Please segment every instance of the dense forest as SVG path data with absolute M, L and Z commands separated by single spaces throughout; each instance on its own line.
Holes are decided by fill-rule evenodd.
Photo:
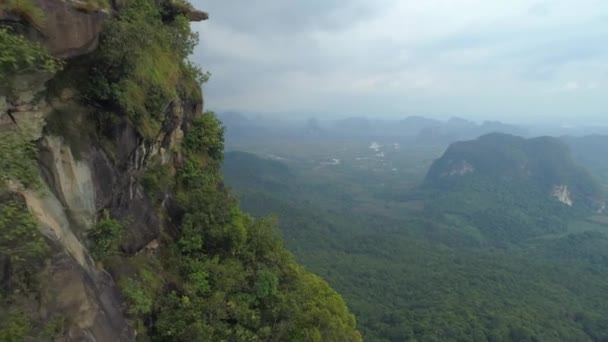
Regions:
M 542 180 L 522 178 L 522 183 L 511 182 L 515 176 L 504 182 L 493 179 L 479 166 L 474 173 L 459 177 L 459 184 L 446 187 L 433 181 L 433 175 L 444 173 L 439 168 L 447 159 L 457 159 L 454 150 L 463 151 L 460 144 L 452 145 L 442 157 L 440 151 L 433 152 L 438 162 L 419 153 L 425 146 L 411 146 L 389 155 L 396 162 L 427 165 L 415 174 L 362 169 L 362 161 L 348 162 L 347 156 L 365 154 L 366 145 L 355 152 L 339 144 L 326 142 L 328 154 L 342 157 L 340 165 L 311 165 L 319 152 L 300 144 L 295 147 L 268 143 L 258 147 L 257 153 L 286 156 L 281 160 L 272 160 L 239 151 L 228 152 L 223 170 L 228 183 L 240 194 L 243 208 L 257 215 L 277 214 L 287 246 L 306 267 L 322 275 L 342 294 L 356 317 L 367 341 L 508 341 L 600 341 L 608 338 L 607 274 L 608 264 L 608 227 L 593 219 L 589 208 L 571 208 L 553 198 Z M 486 155 L 488 166 L 500 173 L 509 172 L 497 162 L 534 161 L 541 167 L 548 167 L 540 158 L 521 152 L 541 145 L 547 151 L 541 155 L 563 171 L 555 177 L 583 177 L 572 180 L 594 187 L 592 177 L 572 161 L 568 149 L 555 139 L 527 140 L 495 135 L 482 138 L 482 144 L 470 142 L 465 150 L 473 149 L 474 155 Z M 484 139 L 497 139 L 502 152 Z M 504 152 L 516 158 L 504 160 Z M 391 179 L 393 173 L 401 174 L 401 178 Z M 395 194 L 393 186 L 404 189 Z M 597 189 L 591 188 L 591 194 L 598 195 Z M 477 163 L 467 154 L 472 166 Z

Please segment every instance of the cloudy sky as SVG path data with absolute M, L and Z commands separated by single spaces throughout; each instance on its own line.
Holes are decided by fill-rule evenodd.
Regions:
M 219 111 L 235 111 L 287 116 L 333 116 L 404 117 L 410 115 L 424 115 L 434 117 L 460 116 L 475 119 L 500 119 L 513 122 L 547 121 L 574 123 L 582 119 L 608 124 L 608 0 L 298 0 L 194 0 L 195 6 L 210 13 L 210 21 L 194 24 L 194 28 L 201 33 L 201 43 L 192 59 L 213 75 L 205 88 L 207 108 Z

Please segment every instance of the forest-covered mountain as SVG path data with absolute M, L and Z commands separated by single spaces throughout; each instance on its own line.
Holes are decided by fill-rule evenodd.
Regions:
M 502 241 L 523 239 L 532 236 L 565 231 L 569 220 L 579 215 L 589 215 L 600 210 L 604 205 L 600 186 L 587 170 L 575 162 L 568 146 L 557 138 L 545 137 L 529 139 L 503 134 L 489 134 L 472 141 L 458 142 L 449 146 L 443 156 L 433 163 L 424 181 L 422 197 L 430 208 L 446 213 L 456 214 L 482 229 L 485 235 Z
M 599 192 L 598 186 L 587 171 L 575 162 L 568 146 L 558 139 L 551 137 L 544 137 L 528 139 L 505 134 L 495 133 L 482 136 L 475 140 L 459 142 L 450 145 L 442 157 L 435 162 L 430 169 L 425 181 L 425 186 L 449 189 L 467 188 L 472 183 L 476 182 L 491 181 L 495 183 L 508 183 L 515 192 L 517 184 L 524 184 L 552 196 L 557 187 L 562 187 L 567 190 L 572 201 L 571 206 L 579 205 L 583 206 L 591 204 L 590 200 L 597 199 Z M 589 154 L 594 154 L 593 150 L 589 149 Z
M 513 202 L 530 192 L 527 188 L 503 185 L 501 193 L 488 191 L 482 183 L 472 188 L 461 184 L 448 187 L 432 184 L 434 174 L 442 175 L 449 167 L 439 170 L 447 158 L 462 156 L 473 165 L 481 155 L 496 162 L 535 161 L 534 171 L 546 168 L 540 159 L 564 168 L 551 180 L 567 180 L 557 177 L 570 171 L 585 176 L 561 142 L 547 138 L 527 140 L 515 137 L 490 135 L 488 144 L 475 141 L 455 145 L 443 151 L 421 152 L 422 146 L 403 147 L 392 155 L 370 161 L 365 158 L 367 146 L 357 148 L 350 144 L 326 144 L 323 152 L 340 160 L 339 164 L 327 165 L 315 145 L 262 145 L 266 158 L 243 152 L 227 152 L 223 170 L 227 183 L 240 194 L 242 206 L 256 215 L 274 214 L 278 217 L 286 245 L 306 267 L 322 275 L 340 292 L 355 315 L 366 341 L 470 341 L 601 341 L 608 338 L 608 295 L 604 285 L 608 280 L 608 226 L 604 216 L 564 204 L 545 191 L 523 203 Z M 500 170 L 489 162 L 488 169 L 512 178 L 529 180 L 529 173 L 509 174 L 518 167 Z M 536 149 L 555 153 L 553 158 L 533 158 Z M 386 164 L 391 165 L 386 172 L 379 169 Z M 395 170 L 397 164 L 410 166 Z M 403 189 L 397 197 L 393 189 Z M 545 182 L 539 181 L 537 185 L 540 190 Z M 486 170 L 482 163 L 476 171 Z

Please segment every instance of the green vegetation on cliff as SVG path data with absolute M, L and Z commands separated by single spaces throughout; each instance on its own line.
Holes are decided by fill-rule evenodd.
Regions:
M 118 252 L 118 245 L 123 237 L 125 228 L 123 224 L 113 219 L 111 219 L 108 212 L 104 211 L 103 215 L 91 229 L 89 232 L 88 237 L 91 242 L 89 250 L 93 257 L 98 260 L 104 260 L 112 254 Z
M 9 180 L 19 181 L 26 187 L 36 188 L 39 184 L 39 178 L 36 166 L 36 150 L 34 144 L 21 134 L 9 132 L 0 135 L 0 191 L 5 188 Z
M 0 132 L 0 341 L 20 341 L 41 336 L 40 332 L 35 331 L 33 321 L 22 309 L 23 294 L 35 293 L 39 289 L 40 277 L 44 258 L 48 256 L 50 248 L 39 229 L 38 223 L 28 209 L 22 196 L 8 192 L 10 187 L 31 190 L 39 190 L 40 180 L 36 162 L 37 151 L 34 143 L 22 132 Z M 0 95 L 12 95 L 12 82 L 14 77 L 22 73 L 35 72 L 55 72 L 61 67 L 61 63 L 49 55 L 43 47 L 15 34 L 10 28 L 0 25 Z M 27 9 L 25 1 L 9 1 L 2 9 L 18 10 L 17 6 L 23 5 L 23 10 Z
M 58 60 L 49 55 L 47 51 L 41 46 L 26 39 L 16 34 L 9 28 L 0 25 L 0 81 L 5 81 L 16 74 L 31 72 L 48 72 L 53 73 L 60 69 L 62 63 Z
M 168 245 L 162 257 L 162 267 L 166 280 L 173 279 L 157 293 L 146 290 L 143 281 L 140 287 L 130 284 L 126 291 L 136 307 L 148 302 L 146 298 L 153 298 L 151 307 L 146 304 L 143 310 L 134 310 L 142 317 L 155 318 L 146 320 L 146 328 L 153 340 L 166 341 L 185 341 L 194 339 L 263 341 L 269 340 L 310 341 L 356 341 L 362 339 L 356 330 L 354 316 L 350 314 L 342 298 L 329 287 L 326 282 L 302 269 L 284 248 L 275 230 L 273 221 L 265 218 L 254 219 L 241 211 L 233 197 L 223 188 L 220 167 L 223 156 L 223 132 L 219 122 L 212 113 L 206 113 L 196 119 L 184 140 L 184 167 L 177 171 L 176 197 L 182 214 L 180 227 L 165 240 Z
M 38 224 L 23 202 L 4 194 L 10 198 L 0 199 L 0 255 L 0 341 L 22 341 L 29 337 L 33 337 L 33 325 L 30 318 L 19 309 L 20 293 L 27 293 L 38 288 L 39 277 L 38 273 L 41 269 L 43 258 L 48 255 L 49 247 L 38 228 Z
M 127 6 L 115 17 L 110 20 L 100 38 L 101 42 L 90 63 L 93 67 L 91 82 L 87 82 L 87 97 L 107 109 L 114 108 L 127 114 L 144 138 L 150 140 L 154 139 L 162 127 L 162 117 L 168 105 L 179 96 L 191 97 L 197 100 L 201 89 L 197 86 L 207 77 L 186 59 L 191 53 L 197 41 L 197 35 L 191 32 L 188 20 L 182 15 L 170 16 L 169 3 L 144 0 L 128 1 Z
M 29 286 L 35 273 L 33 265 L 41 259 L 48 251 L 48 246 L 42 235 L 38 229 L 38 225 L 35 219 L 27 210 L 25 205 L 14 200 L 0 202 L 0 235 L 2 238 L 0 241 L 0 260 L 12 270 L 11 274 L 5 274 L 8 280 L 8 284 L 2 284 L 7 287 L 2 290 L 2 297 L 11 295 L 3 291 L 9 290 L 14 291 L 15 287 L 24 290 Z

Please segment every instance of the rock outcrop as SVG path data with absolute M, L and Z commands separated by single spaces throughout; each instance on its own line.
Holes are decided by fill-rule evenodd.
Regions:
M 553 188 L 552 192 L 552 196 L 558 200 L 559 202 L 568 206 L 571 207 L 573 206 L 574 202 L 571 196 L 571 193 L 567 185 L 555 185 Z
M 36 0 L 39 7 L 43 10 L 45 17 L 44 23 L 39 32 L 32 32 L 30 37 L 40 41 L 46 46 L 50 53 L 57 57 L 66 59 L 75 57 L 92 52 L 98 46 L 98 39 L 104 24 L 105 20 L 109 17 L 109 13 L 105 10 L 97 10 L 89 13 L 77 9 L 73 2 L 68 2 L 60 0 Z
M 196 10 L 193 10 L 186 13 L 187 18 L 191 21 L 197 22 L 207 20 L 209 19 L 209 16 L 207 12 L 200 11 Z
M 460 160 L 462 161 L 452 163 L 452 167 L 449 171 L 442 174 L 442 177 L 453 176 L 463 176 L 470 173 L 474 172 L 475 170 L 474 166 L 465 160 Z
M 45 181 L 41 189 L 26 189 L 17 182 L 12 182 L 8 188 L 13 192 L 21 195 L 30 211 L 39 223 L 41 231 L 51 244 L 53 252 L 51 259 L 42 273 L 46 283 L 42 291 L 41 306 L 29 315 L 43 320 L 52 312 L 59 312 L 70 317 L 77 317 L 66 333 L 65 339 L 77 341 L 126 341 L 134 339 L 134 332 L 122 314 L 122 298 L 111 278 L 102 270 L 98 270 L 83 241 L 87 230 L 91 228 L 103 203 L 99 202 L 98 191 L 108 185 L 105 179 L 98 178 L 95 166 L 86 160 L 76 161 L 71 148 L 59 137 L 43 133 L 48 115 L 53 109 L 45 100 L 46 88 L 34 80 L 28 86 L 26 79 L 38 80 L 38 77 L 23 77 L 18 92 L 13 95 L 11 120 L 0 125 L 0 135 L 14 130 L 20 132 L 32 140 L 37 140 L 40 147 L 39 159 L 41 176 Z
M 70 59 L 90 53 L 97 48 L 100 34 L 107 19 L 116 11 L 121 9 L 126 4 L 122 1 L 114 0 L 110 9 L 97 6 L 93 7 L 89 6 L 88 2 L 64 0 L 33 0 L 33 5 L 42 10 L 45 19 L 40 23 L 34 21 L 31 17 L 4 9 L 0 6 L 0 21 L 20 23 L 24 24 L 22 28 L 30 39 L 37 41 L 44 45 L 52 55 L 64 59 Z M 207 12 L 201 11 L 189 6 L 180 5 L 172 3 L 178 13 L 182 13 L 191 21 L 201 21 L 206 20 L 210 17 Z
M 58 0 L 34 0 L 33 5 L 40 9 L 44 15 L 44 20 L 38 22 L 29 17 L 22 15 L 17 15 L 9 11 L 0 11 L 0 21 L 22 22 L 25 26 L 25 30 L 30 39 L 37 41 L 44 45 L 53 56 L 66 59 L 75 57 L 92 52 L 97 46 L 100 33 L 106 20 L 109 16 L 109 11 L 100 9 L 92 11 L 83 11 L 78 2 Z

